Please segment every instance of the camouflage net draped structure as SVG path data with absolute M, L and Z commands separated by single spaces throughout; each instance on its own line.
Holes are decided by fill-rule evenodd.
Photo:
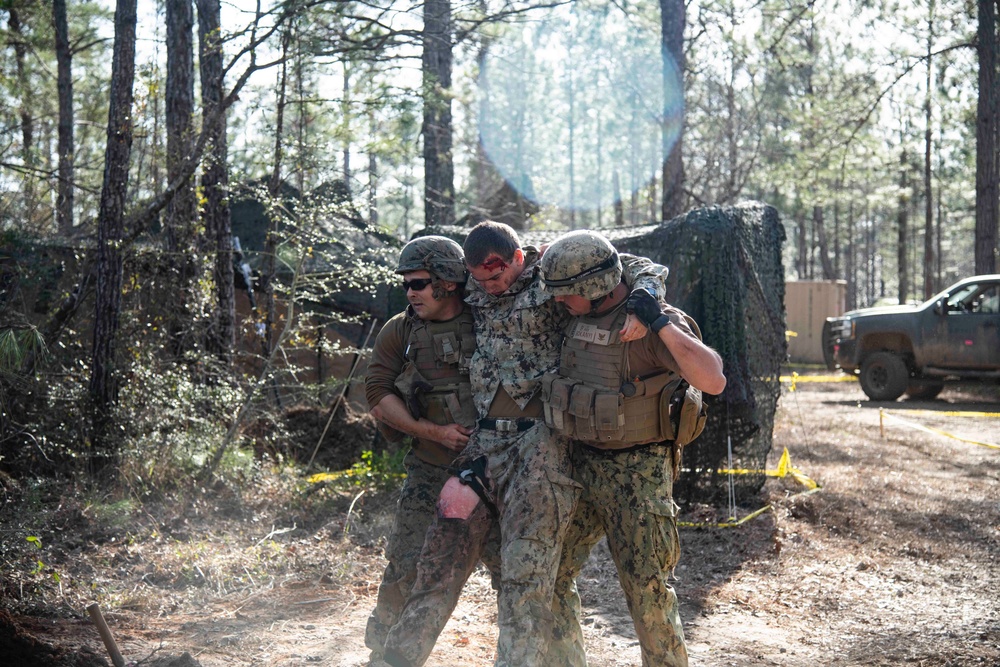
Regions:
M 695 318 L 702 330 L 704 341 L 722 355 L 728 387 L 719 397 L 708 397 L 709 419 L 702 436 L 685 448 L 682 474 L 675 486 L 674 497 L 681 504 L 726 502 L 730 476 L 719 471 L 728 468 L 728 441 L 732 441 L 733 467 L 757 472 L 732 476 L 737 502 L 747 501 L 761 489 L 766 478 L 764 471 L 772 443 L 772 428 L 780 390 L 779 371 L 786 358 L 782 246 L 786 236 L 775 208 L 759 203 L 751 202 L 732 207 L 695 209 L 685 215 L 657 225 L 599 230 L 610 238 L 619 251 L 644 256 L 670 268 L 666 299 Z M 423 229 L 417 234 L 442 234 L 462 243 L 469 229 L 454 226 Z M 559 234 L 530 232 L 522 234 L 523 243 L 538 246 L 551 241 Z
M 766 478 L 763 472 L 771 448 L 774 416 L 780 391 L 779 371 L 786 358 L 782 246 L 786 236 L 775 208 L 758 203 L 747 203 L 733 207 L 697 209 L 659 226 L 611 230 L 609 236 L 620 251 L 645 256 L 671 268 L 667 284 L 667 300 L 692 315 L 701 327 L 704 341 L 722 355 L 728 386 L 719 397 L 709 397 L 709 419 L 703 434 L 685 449 L 682 475 L 675 485 L 674 496 L 681 503 L 726 501 L 730 475 L 718 471 L 728 468 L 728 442 L 731 437 L 734 468 L 760 472 L 733 475 L 737 503 L 759 492 Z

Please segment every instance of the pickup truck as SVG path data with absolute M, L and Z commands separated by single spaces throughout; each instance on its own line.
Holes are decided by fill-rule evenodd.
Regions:
M 1000 274 L 975 276 L 959 281 L 920 305 L 860 309 L 826 319 L 823 331 L 824 359 L 831 370 L 838 368 L 857 375 L 862 389 L 871 400 L 894 401 L 905 393 L 911 398 L 931 399 L 941 392 L 945 382 L 1000 382 Z

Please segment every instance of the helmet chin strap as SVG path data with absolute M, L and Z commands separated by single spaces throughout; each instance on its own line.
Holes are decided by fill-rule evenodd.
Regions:
M 620 281 L 618 286 L 610 292 L 599 298 L 590 300 L 591 309 L 588 315 L 592 316 L 597 314 L 601 307 L 614 297 L 615 294 L 618 290 L 622 283 Z
M 611 297 L 612 293 L 609 293 L 597 299 L 590 300 L 590 307 L 589 315 L 595 315 L 603 304 Z

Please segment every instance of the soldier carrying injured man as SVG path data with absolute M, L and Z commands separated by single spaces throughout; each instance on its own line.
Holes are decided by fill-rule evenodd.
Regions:
M 466 288 L 466 303 L 472 307 L 475 322 L 476 348 L 471 360 L 470 381 L 479 421 L 458 463 L 456 474 L 445 482 L 417 567 L 417 577 L 401 615 L 386 637 L 384 661 L 394 667 L 422 666 L 453 610 L 463 587 L 495 528 L 500 527 L 501 580 L 498 595 L 499 638 L 495 665 L 506 667 L 540 667 L 548 664 L 546 656 L 555 621 L 551 608 L 560 551 L 581 487 L 571 476 L 570 441 L 545 424 L 541 390 L 543 376 L 558 371 L 563 332 L 572 316 L 542 287 L 540 268 L 541 253 L 533 247 L 522 248 L 516 232 L 507 225 L 485 221 L 471 230 L 464 245 L 465 258 L 471 277 Z M 628 283 L 661 299 L 666 269 L 643 259 L 626 256 L 621 258 Z M 626 341 L 646 334 L 645 326 L 630 320 L 619 333 Z

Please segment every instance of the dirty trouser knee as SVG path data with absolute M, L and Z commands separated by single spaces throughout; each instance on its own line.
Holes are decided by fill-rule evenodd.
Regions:
M 430 654 L 439 635 L 453 612 L 465 583 L 477 564 L 494 524 L 486 506 L 480 503 L 468 519 L 446 519 L 436 516 L 427 534 L 417 567 L 416 579 L 402 612 L 386 638 L 384 660 L 394 667 L 422 666 Z
M 590 501 L 586 489 L 584 489 L 564 540 L 552 604 L 554 625 L 545 663 L 547 667 L 586 667 L 587 663 L 582 629 L 580 624 L 581 606 L 576 580 L 587 561 L 591 551 L 604 535 L 604 531 L 599 513 Z
M 421 551 L 427 531 L 434 519 L 436 502 L 442 487 L 450 475 L 448 469 L 422 461 L 411 450 L 404 459 L 406 474 L 399 496 L 392 528 L 387 539 L 385 555 L 388 562 L 379 587 L 376 605 L 368 620 L 365 636 L 365 644 L 372 651 L 371 658 L 376 660 L 382 657 L 386 636 L 402 610 L 416 576 L 417 561 Z
M 569 524 L 580 488 L 569 476 L 568 440 L 554 436 L 542 425 L 525 432 L 516 444 L 516 456 L 511 457 L 514 468 L 501 489 L 500 518 L 502 581 L 498 597 L 498 613 L 499 635 L 495 667 L 544 667 L 546 653 L 553 626 L 551 606 L 562 541 Z M 503 460 L 490 461 L 491 474 Z
M 659 444 L 640 449 L 608 455 L 581 450 L 574 458 L 578 477 L 585 486 L 595 507 L 599 508 L 610 551 L 615 564 L 640 644 L 643 667 L 688 667 L 688 658 L 675 590 L 668 584 L 668 579 L 679 558 L 679 545 L 676 521 L 677 508 L 671 497 L 672 483 L 669 449 Z

